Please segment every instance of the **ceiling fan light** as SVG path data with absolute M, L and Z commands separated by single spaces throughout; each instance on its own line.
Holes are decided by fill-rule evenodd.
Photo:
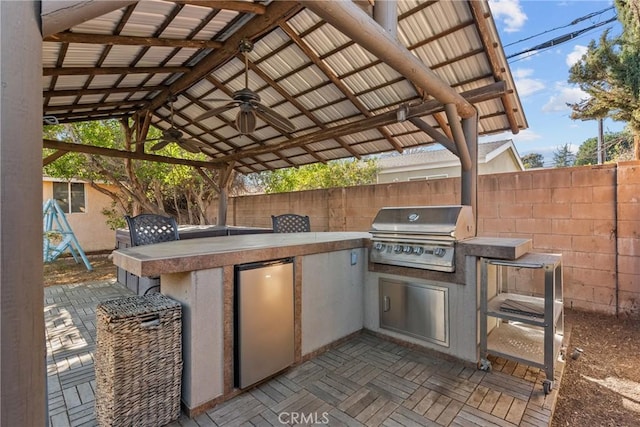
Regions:
M 253 133 L 255 129 L 256 125 L 256 116 L 254 110 L 249 110 L 241 109 L 236 118 L 235 123 L 237 129 L 241 134 L 245 135 Z

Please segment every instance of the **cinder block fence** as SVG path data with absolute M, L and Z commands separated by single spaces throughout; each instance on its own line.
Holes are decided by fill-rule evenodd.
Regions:
M 478 182 L 478 235 L 492 237 L 518 237 L 532 239 L 534 251 L 562 253 L 564 268 L 565 304 L 570 307 L 602 312 L 640 315 L 640 161 L 605 165 L 548 169 L 480 176 Z M 368 231 L 377 211 L 385 206 L 458 204 L 460 200 L 460 178 L 438 180 L 405 182 L 278 194 L 234 197 L 229 202 L 228 224 L 266 227 L 270 226 L 270 215 L 290 212 L 310 215 L 313 231 Z M 534 294 L 536 289 L 520 289 Z

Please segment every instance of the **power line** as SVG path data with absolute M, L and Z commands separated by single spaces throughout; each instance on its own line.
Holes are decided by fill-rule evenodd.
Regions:
M 509 59 L 529 52 L 536 51 L 556 46 L 560 44 L 564 43 L 577 37 L 581 35 L 586 32 L 602 26 L 608 24 L 617 20 L 617 16 L 604 21 L 598 23 L 586 28 L 579 30 L 560 36 L 554 38 L 550 40 L 535 46 L 507 56 L 506 59 Z
M 550 29 L 542 32 L 519 40 L 505 45 L 503 46 L 506 47 L 529 40 L 536 37 L 564 28 L 578 24 L 580 22 L 584 21 L 593 17 L 604 13 L 614 8 L 614 6 L 610 6 L 610 7 L 603 9 L 599 11 L 590 13 L 581 17 L 575 19 L 568 24 Z

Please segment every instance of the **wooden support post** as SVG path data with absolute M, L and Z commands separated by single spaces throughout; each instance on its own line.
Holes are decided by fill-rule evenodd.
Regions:
M 0 58 L 2 81 L 0 104 L 0 149 L 0 172 L 2 179 L 0 190 L 0 238 L 4 247 L 0 254 L 0 379 L 1 385 L 0 410 L 2 426 L 47 426 L 47 385 L 43 290 L 42 155 L 42 45 L 40 27 L 40 1 L 0 1 Z
M 233 169 L 235 165 L 235 161 L 228 164 L 224 169 L 220 171 L 218 188 L 219 186 L 219 200 L 218 211 L 217 224 L 222 226 L 226 225 L 227 218 L 228 198 L 228 192 L 231 185 L 232 180 L 233 176 Z
M 477 192 L 478 170 L 478 116 L 476 115 L 462 120 L 462 128 L 465 138 L 471 162 L 471 166 L 469 170 L 462 170 L 461 179 L 461 204 L 471 206 L 474 218 L 475 228 L 477 234 Z

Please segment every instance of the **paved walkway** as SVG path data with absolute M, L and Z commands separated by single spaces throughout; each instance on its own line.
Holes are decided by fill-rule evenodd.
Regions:
M 436 426 L 549 426 L 559 383 L 551 394 L 544 396 L 541 384 L 544 375 L 540 370 L 494 358 L 492 373 L 487 373 L 443 360 L 363 333 L 313 359 L 302 364 L 248 392 L 242 394 L 193 419 L 182 417 L 170 427 L 241 426 L 321 425 L 338 426 Z M 95 426 L 96 422 L 93 408 L 95 387 L 93 357 L 95 346 L 95 308 L 98 302 L 131 294 L 127 289 L 116 283 L 57 286 L 45 288 L 45 317 L 47 333 L 49 413 L 51 426 Z M 557 379 L 564 365 L 559 364 Z

